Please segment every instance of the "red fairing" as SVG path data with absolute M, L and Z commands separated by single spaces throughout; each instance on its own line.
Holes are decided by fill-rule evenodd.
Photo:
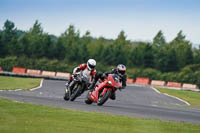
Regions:
M 92 92 L 91 96 L 91 100 L 95 101 L 96 103 L 98 100 L 99 92 L 106 86 L 107 82 L 108 81 L 105 81 L 101 83 L 97 85 L 98 86 L 94 89 L 96 90 Z
M 104 81 L 98 84 L 94 90 L 94 91 L 89 93 L 90 99 L 91 100 L 94 102 L 97 102 L 99 98 L 99 93 L 102 92 L 101 95 L 104 95 L 105 93 L 108 89 L 113 93 L 118 89 L 114 87 L 119 87 L 122 85 L 118 82 L 115 82 L 115 81 L 112 76 L 113 75 L 109 75 L 105 80 L 104 78 Z M 108 83 L 110 82 L 113 84 Z M 103 92 L 102 90 L 103 88 Z

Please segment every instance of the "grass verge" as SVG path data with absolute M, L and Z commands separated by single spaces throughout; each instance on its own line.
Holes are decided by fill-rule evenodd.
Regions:
M 167 93 L 167 94 L 175 96 L 184 100 L 188 102 L 193 106 L 195 106 L 200 107 L 200 92 L 187 91 L 181 90 L 166 89 L 164 88 L 155 88 L 157 89 L 161 92 L 163 93 Z
M 200 125 L 198 124 L 168 122 L 157 120 L 137 118 L 133 118 L 115 115 L 111 115 L 99 113 L 94 113 L 75 111 L 67 110 L 54 107 L 50 107 L 39 105 L 35 105 L 24 103 L 15 102 L 8 100 L 4 99 L 0 99 L 0 133 L 20 133 L 24 132 L 33 133 L 39 132 L 46 133 L 150 133 L 148 132 L 155 133 L 200 133 Z
M 40 85 L 40 83 L 41 79 L 33 78 L 22 78 L 16 77 L 4 76 L 0 76 L 0 90 L 8 90 L 23 89 L 29 89 L 34 88 Z

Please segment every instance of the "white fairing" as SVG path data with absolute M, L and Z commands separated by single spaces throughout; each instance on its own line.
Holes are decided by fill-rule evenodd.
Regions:
M 85 76 L 88 80 L 89 82 L 90 80 L 90 75 L 91 71 L 87 69 L 86 69 L 82 71 L 84 78 Z
M 76 68 L 78 67 L 74 68 L 73 73 L 74 74 L 77 72 L 75 71 L 79 68 Z

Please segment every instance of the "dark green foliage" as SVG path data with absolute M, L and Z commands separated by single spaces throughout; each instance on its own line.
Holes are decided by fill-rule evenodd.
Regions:
M 153 45 L 157 46 L 161 46 L 165 44 L 166 43 L 165 38 L 161 30 L 157 33 L 157 34 L 153 39 Z
M 4 24 L 3 30 L 1 31 L 0 36 L 0 49 L 1 47 L 0 53 L 0 57 L 4 57 L 9 54 L 10 55 L 14 55 L 18 53 L 19 44 L 18 46 L 17 41 L 18 38 L 17 33 L 17 29 L 15 27 L 14 23 L 8 20 L 6 20 L 6 22 Z
M 44 32 L 40 23 L 36 20 L 33 26 L 27 31 L 18 30 L 13 22 L 6 20 L 3 27 L 0 31 L 0 66 L 2 66 L 4 70 L 11 71 L 13 66 L 28 67 L 26 68 L 56 71 L 71 72 L 73 68 L 82 63 L 84 63 L 90 58 L 94 58 L 97 62 L 97 71 L 107 71 L 119 64 L 123 64 L 127 66 L 128 70 L 128 77 L 134 78 L 139 77 L 148 77 L 152 79 L 171 81 L 184 82 L 200 84 L 200 72 L 199 68 L 200 60 L 200 48 L 192 48 L 192 44 L 188 41 L 181 30 L 171 42 L 166 42 L 165 38 L 162 31 L 159 31 L 153 39 L 153 42 L 133 42 L 127 39 L 124 31 L 121 31 L 115 40 L 107 39 L 103 37 L 95 38 L 91 36 L 89 30 L 83 35 L 81 37 L 79 31 L 72 25 L 69 26 L 64 33 L 57 37 Z
M 193 62 L 194 64 L 200 64 L 200 47 L 199 48 L 199 49 L 196 48 L 193 50 Z M 200 45 L 199 45 L 200 46 Z
M 71 72 L 73 67 L 76 65 L 72 63 L 70 67 L 65 61 L 60 61 L 56 59 L 50 59 L 52 60 L 45 58 L 36 59 L 24 57 L 8 56 L 10 57 L 0 58 L 0 66 L 4 68 L 2 69 L 5 71 L 12 71 L 12 67 L 14 66 L 19 67 L 24 67 L 30 69 L 46 70 L 53 71 L 67 72 Z
M 156 56 L 155 64 L 156 68 L 162 72 L 167 72 L 178 71 L 177 64 L 177 60 L 176 56 L 175 49 L 174 49 L 169 45 L 171 44 L 166 44 L 158 48 L 158 50 L 155 56 Z

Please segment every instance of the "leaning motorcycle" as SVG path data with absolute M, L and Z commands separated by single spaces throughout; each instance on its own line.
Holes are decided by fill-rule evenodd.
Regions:
M 68 85 L 67 86 L 66 90 L 65 88 L 64 100 L 68 101 L 67 100 L 73 101 L 79 96 L 88 88 L 89 82 L 88 77 L 84 76 L 82 71 L 79 72 L 75 74 L 77 75 L 73 75 L 72 78 L 73 78 L 72 82 Z
M 98 103 L 96 104 L 100 106 L 103 105 L 108 99 L 109 98 L 110 98 L 115 91 L 121 88 L 120 77 L 116 74 L 109 74 L 108 77 L 103 80 L 103 82 L 99 83 L 92 92 L 90 91 L 88 92 L 85 102 L 87 104 L 92 104 L 93 102 Z

